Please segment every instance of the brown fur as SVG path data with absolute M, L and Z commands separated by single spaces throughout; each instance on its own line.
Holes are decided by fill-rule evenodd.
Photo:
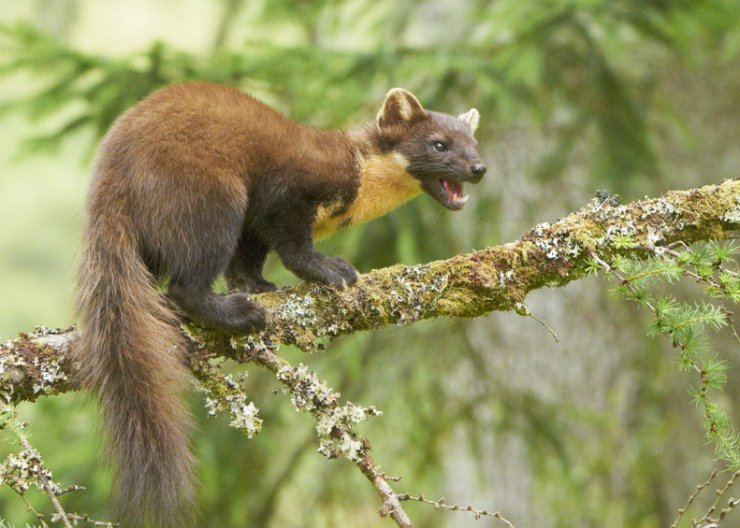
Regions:
M 301 278 L 345 287 L 358 279 L 355 269 L 342 258 L 324 256 L 313 248 L 312 238 L 379 216 L 425 190 L 450 208 L 460 208 L 445 192 L 442 182 L 478 181 L 485 170 L 478 158 L 472 133 L 478 112 L 457 118 L 424 110 L 413 95 L 398 88 L 390 91 L 375 121 L 354 132 L 317 130 L 296 124 L 253 98 L 233 88 L 205 83 L 173 85 L 152 94 L 118 119 L 102 143 L 88 199 L 78 306 L 82 337 L 76 356 L 83 382 L 98 390 L 115 477 L 116 508 L 121 520 L 131 526 L 181 527 L 190 524 L 193 498 L 192 461 L 187 438 L 189 420 L 181 398 L 187 377 L 182 356 L 183 348 L 176 317 L 155 285 L 160 278 L 168 281 L 168 298 L 191 320 L 221 332 L 250 333 L 265 327 L 265 311 L 240 290 L 221 296 L 210 289 L 217 274 L 224 273 L 230 287 L 257 292 L 276 288 L 260 275 L 266 254 L 275 250 L 285 265 Z M 440 140 L 450 147 L 443 153 L 431 147 Z
M 84 258 L 79 274 L 81 288 L 78 303 L 83 332 L 80 344 L 75 350 L 82 381 L 98 388 L 110 455 L 114 461 L 118 517 L 134 526 L 142 526 L 149 520 L 156 526 L 185 524 L 192 510 L 192 460 L 187 439 L 190 422 L 180 396 L 187 383 L 187 377 L 180 355 L 183 345 L 174 316 L 166 307 L 156 289 L 152 278 L 139 257 L 136 241 L 131 235 L 131 221 L 123 211 L 115 189 L 97 189 L 91 201 L 90 208 L 107 210 L 107 215 L 90 217 L 85 228 Z M 98 174 L 112 170 L 102 162 L 98 166 Z

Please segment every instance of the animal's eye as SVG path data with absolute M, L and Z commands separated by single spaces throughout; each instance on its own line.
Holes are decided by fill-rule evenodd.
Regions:
M 448 151 L 448 147 L 444 143 L 437 141 L 433 143 L 433 147 L 436 151 L 440 152 L 444 152 Z

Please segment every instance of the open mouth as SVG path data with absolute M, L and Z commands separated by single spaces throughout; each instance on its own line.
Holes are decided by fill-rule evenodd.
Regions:
M 459 182 L 449 180 L 444 178 L 437 181 L 438 193 L 434 193 L 435 195 L 442 204 L 449 209 L 456 210 L 462 209 L 465 205 L 469 197 L 468 195 L 462 195 L 463 184 Z

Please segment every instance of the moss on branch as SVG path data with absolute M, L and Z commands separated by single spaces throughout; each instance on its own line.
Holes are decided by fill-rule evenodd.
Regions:
M 341 291 L 322 285 L 306 283 L 292 289 L 257 295 L 256 299 L 274 315 L 267 329 L 259 335 L 229 339 L 191 326 L 189 332 L 194 348 L 207 349 L 209 353 L 242 361 L 255 360 L 264 366 L 278 360 L 274 353 L 280 344 L 293 344 L 308 352 L 320 348 L 322 339 L 393 324 L 408 324 L 434 317 L 476 317 L 490 312 L 516 309 L 530 291 L 545 286 L 562 286 L 587 274 L 592 254 L 609 261 L 616 254 L 640 259 L 656 248 L 681 239 L 685 243 L 722 238 L 740 226 L 740 181 L 733 180 L 686 191 L 671 191 L 659 198 L 636 201 L 625 205 L 614 205 L 612 199 L 594 199 L 585 208 L 554 223 L 539 224 L 528 231 L 517 241 L 430 263 L 412 266 L 397 265 L 363 274 L 356 286 Z M 32 401 L 42 394 L 55 394 L 73 389 L 71 366 L 65 353 L 75 340 L 74 330 L 59 331 L 39 330 L 0 345 L 0 395 L 9 402 Z

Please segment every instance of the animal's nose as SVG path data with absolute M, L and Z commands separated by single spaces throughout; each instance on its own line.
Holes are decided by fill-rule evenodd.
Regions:
M 485 165 L 481 163 L 476 163 L 471 166 L 471 172 L 480 179 L 486 172 L 486 170 L 487 170 Z

